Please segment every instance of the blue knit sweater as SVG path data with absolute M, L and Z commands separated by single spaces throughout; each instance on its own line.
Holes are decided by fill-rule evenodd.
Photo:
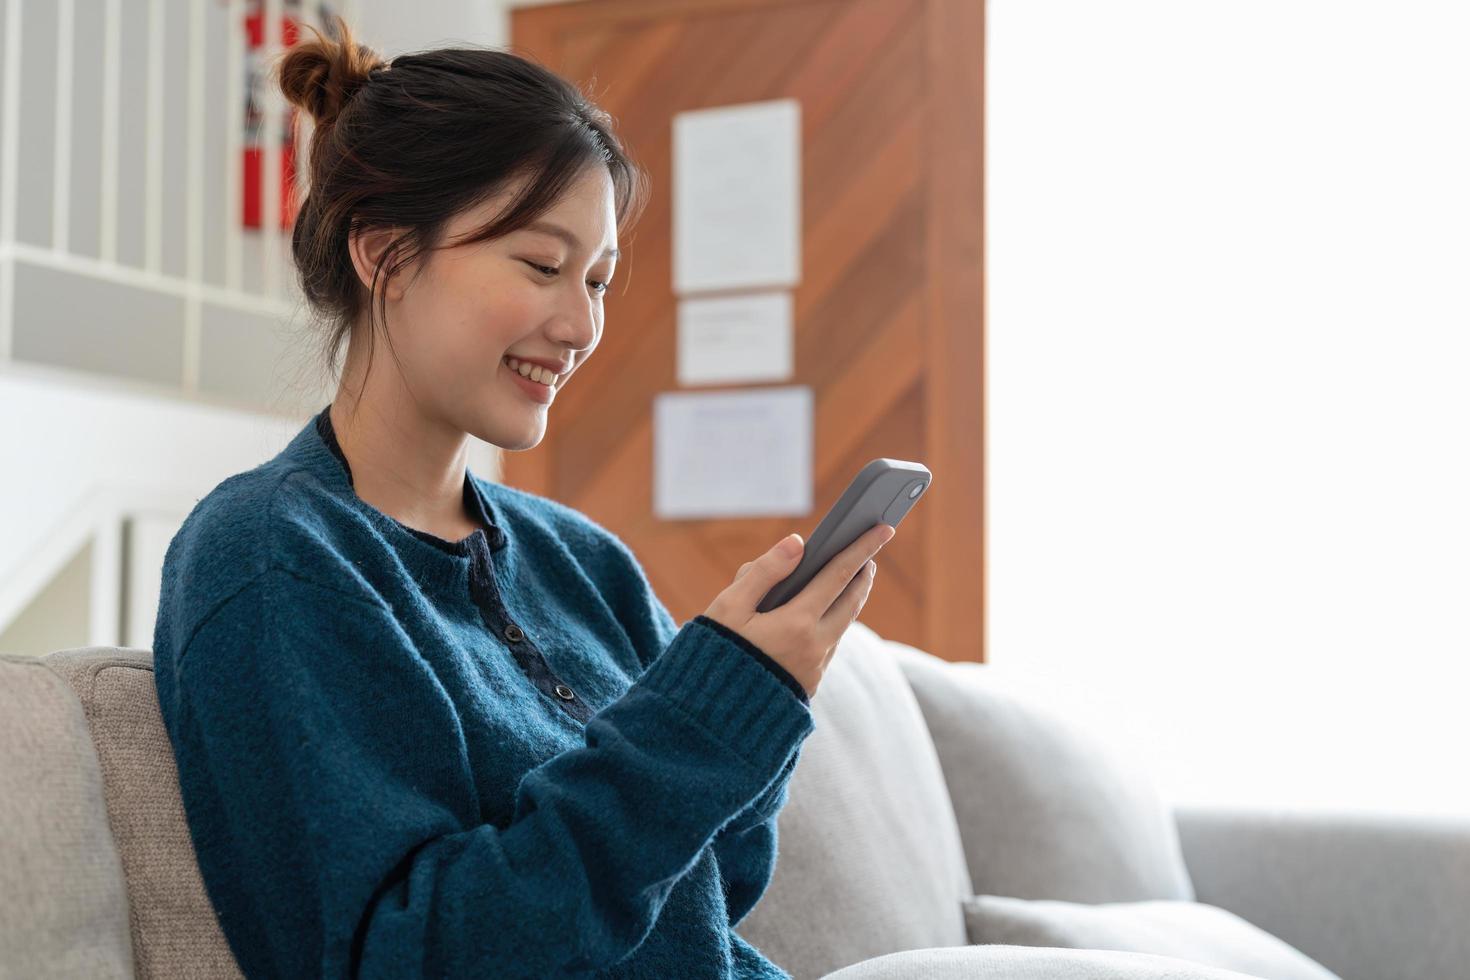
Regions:
M 325 408 L 274 459 L 225 480 L 196 505 L 167 550 L 153 644 L 156 687 L 204 884 L 238 964 L 247 977 L 494 978 L 572 976 L 667 978 L 788 977 L 732 930 L 767 888 L 778 852 L 776 819 L 813 716 L 800 683 L 746 639 L 701 615 L 679 626 L 655 595 L 632 551 L 617 536 L 569 506 L 466 474 L 464 499 L 483 526 L 454 543 L 401 524 L 358 498 Z

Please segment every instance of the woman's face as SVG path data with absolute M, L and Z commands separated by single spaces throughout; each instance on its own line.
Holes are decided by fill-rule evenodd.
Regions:
M 445 233 L 446 248 L 424 253 L 418 278 L 400 274 L 387 294 L 388 327 L 405 378 L 423 411 L 432 411 L 439 422 L 511 451 L 534 447 L 544 435 L 549 404 L 570 373 L 591 355 L 602 335 L 604 294 L 614 275 L 617 257 L 605 253 L 617 248 L 613 186 L 606 168 L 596 167 L 569 186 L 559 201 L 531 225 L 491 241 L 453 245 L 499 215 L 521 188 L 521 184 L 452 219 Z M 559 365 L 553 388 L 534 386 L 506 363 L 511 354 Z M 536 225 L 564 229 L 571 242 Z M 391 354 L 382 360 L 397 368 Z

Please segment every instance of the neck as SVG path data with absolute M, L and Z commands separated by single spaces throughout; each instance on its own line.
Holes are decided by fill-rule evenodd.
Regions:
M 468 434 L 421 414 L 410 403 L 382 402 L 365 393 L 357 400 L 340 387 L 328 411 L 336 438 L 350 468 L 354 492 L 369 505 L 406 525 L 453 541 L 477 525 L 466 511 L 463 497 L 468 455 Z

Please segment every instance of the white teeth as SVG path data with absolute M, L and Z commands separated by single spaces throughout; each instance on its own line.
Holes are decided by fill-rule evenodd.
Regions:
M 557 375 L 543 368 L 521 362 L 516 358 L 507 356 L 504 361 L 510 368 L 523 376 L 549 387 L 553 386 Z

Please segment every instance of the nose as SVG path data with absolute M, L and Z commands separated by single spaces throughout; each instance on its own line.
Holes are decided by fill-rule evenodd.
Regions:
M 585 295 L 579 300 L 574 299 L 568 304 L 570 308 L 557 318 L 558 330 L 557 341 L 576 351 L 585 350 L 594 344 L 599 334 L 603 315 L 599 300 L 593 297 L 587 290 L 583 290 Z

